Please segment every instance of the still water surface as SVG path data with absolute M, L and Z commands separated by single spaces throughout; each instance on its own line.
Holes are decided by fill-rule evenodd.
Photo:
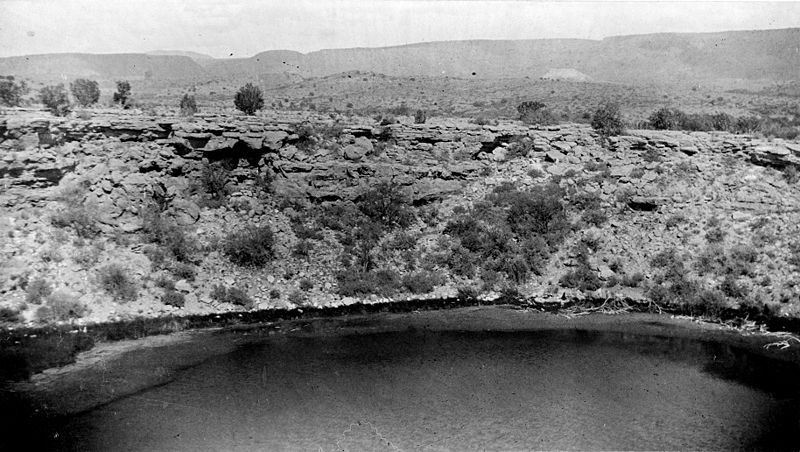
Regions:
M 612 332 L 560 330 L 527 332 L 405 332 L 307 338 L 267 338 L 178 373 L 173 380 L 74 417 L 61 429 L 60 446 L 74 450 L 380 450 L 685 449 L 796 448 L 800 445 L 800 380 L 796 371 L 720 343 Z

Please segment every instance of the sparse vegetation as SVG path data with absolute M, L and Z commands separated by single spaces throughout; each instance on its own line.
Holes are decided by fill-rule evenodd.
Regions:
M 603 137 L 607 137 L 620 135 L 624 133 L 624 125 L 621 114 L 619 104 L 610 102 L 603 105 L 597 109 L 592 117 L 591 124 L 594 129 Z
M 51 294 L 53 291 L 52 287 L 48 281 L 40 277 L 34 279 L 28 283 L 26 290 L 26 302 L 33 304 L 41 304 L 42 300 Z
M 244 290 L 234 287 L 227 287 L 223 285 L 216 285 L 212 288 L 211 297 L 212 299 L 220 303 L 227 303 L 243 307 L 248 310 L 255 308 L 255 303 Z
M 256 111 L 262 110 L 264 103 L 262 90 L 258 87 L 250 83 L 248 83 L 237 91 L 234 101 L 234 106 L 247 115 L 254 115 Z
M 117 81 L 116 86 L 117 90 L 113 95 L 113 102 L 118 105 L 125 109 L 130 108 L 131 104 L 130 100 L 131 88 L 129 81 Z
M 135 300 L 138 295 L 137 285 L 129 275 L 126 268 L 118 264 L 110 264 L 101 269 L 98 274 L 98 281 L 101 287 L 109 294 L 113 297 L 115 301 L 122 302 Z
M 99 85 L 96 81 L 85 79 L 77 79 L 70 84 L 70 89 L 74 98 L 79 105 L 83 107 L 91 106 L 99 101 L 100 93 Z
M 62 290 L 58 290 L 49 295 L 46 300 L 46 304 L 37 310 L 37 316 L 39 320 L 43 322 L 66 321 L 80 318 L 88 314 L 89 310 L 85 304 L 81 303 L 75 295 L 69 292 Z
M 268 226 L 249 226 L 229 235 L 225 241 L 223 247 L 223 253 L 234 263 L 241 266 L 254 266 L 259 267 L 265 265 L 273 259 L 274 255 L 273 251 L 274 239 L 272 231 Z
M 24 97 L 28 93 L 29 89 L 25 81 L 16 81 L 14 76 L 0 76 L 0 105 L 12 107 L 21 106 Z
M 59 84 L 52 86 L 46 86 L 40 90 L 40 100 L 51 113 L 56 116 L 65 116 L 69 113 L 71 108 L 67 93 L 63 84 Z
M 195 96 L 187 93 L 182 98 L 179 105 L 180 109 L 180 114 L 183 116 L 192 116 L 197 113 L 198 110 L 195 98 Z

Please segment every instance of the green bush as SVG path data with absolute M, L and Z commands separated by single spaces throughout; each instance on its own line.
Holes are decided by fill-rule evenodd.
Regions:
M 85 79 L 77 79 L 70 84 L 71 92 L 77 103 L 83 107 L 87 107 L 96 103 L 99 101 L 100 93 L 99 85 L 96 81 Z
M 519 118 L 524 124 L 541 125 L 549 125 L 557 122 L 556 116 L 549 110 L 545 104 L 537 101 L 526 101 L 521 103 L 516 107 L 519 114 Z
M 17 323 L 22 321 L 23 319 L 19 311 L 8 307 L 0 307 L 0 323 Z
M 172 273 L 176 278 L 181 279 L 188 281 L 194 281 L 196 274 L 196 269 L 193 265 L 184 263 L 179 261 L 172 269 Z
M 185 303 L 185 296 L 181 293 L 174 290 L 167 290 L 164 294 L 161 299 L 162 303 L 166 305 L 175 307 L 180 308 L 184 307 Z
M 117 81 L 116 84 L 117 91 L 113 95 L 113 102 L 117 104 L 126 109 L 130 108 L 131 104 L 130 99 L 131 87 L 129 81 Z
M 559 283 L 562 287 L 578 289 L 582 291 L 593 291 L 599 289 L 602 285 L 597 274 L 588 267 L 588 265 L 580 265 L 575 269 L 570 271 L 565 274 L 559 279 Z
M 197 113 L 198 110 L 194 94 L 190 96 L 187 92 L 182 98 L 179 105 L 180 107 L 180 114 L 183 116 L 192 116 Z
M 223 253 L 234 263 L 241 266 L 254 266 L 259 267 L 265 265 L 273 259 L 274 254 L 273 250 L 274 240 L 273 234 L 270 228 L 266 226 L 257 227 L 255 226 L 249 226 L 228 236 L 223 245 Z
M 414 117 L 414 122 L 417 124 L 424 124 L 427 120 L 427 115 L 425 111 L 421 109 L 418 109 L 415 114 Z
M 80 318 L 88 314 L 89 310 L 84 304 L 78 301 L 76 296 L 68 292 L 59 290 L 54 292 L 47 297 L 47 304 L 37 309 L 37 316 L 40 321 L 48 322 L 57 321 L 65 321 Z
M 594 129 L 603 137 L 616 136 L 624 133 L 624 125 L 620 110 L 619 105 L 615 103 L 606 103 L 597 109 L 592 117 L 591 124 Z
M 664 107 L 651 114 L 648 120 L 651 127 L 657 130 L 676 130 L 680 128 L 685 121 L 686 116 L 685 113 L 679 110 Z
M 246 85 L 240 88 L 235 97 L 234 102 L 235 107 L 247 115 L 253 115 L 257 111 L 262 109 L 264 105 L 264 101 L 262 92 L 260 88 L 248 82 Z
M 140 211 L 140 215 L 142 219 L 142 229 L 145 239 L 150 242 L 160 245 L 160 247 L 169 252 L 177 261 L 182 262 L 189 260 L 191 256 L 195 251 L 197 247 L 196 242 L 188 236 L 183 228 L 165 218 L 159 211 L 152 208 L 146 208 Z M 148 251 L 148 256 L 156 266 L 163 264 L 165 256 L 153 256 L 154 251 Z
M 423 294 L 432 292 L 434 288 L 443 283 L 442 278 L 434 273 L 425 271 L 421 271 L 405 275 L 402 279 L 402 284 L 405 289 L 414 294 Z
M 408 199 L 402 192 L 398 185 L 388 182 L 381 182 L 371 189 L 361 194 L 357 200 L 357 206 L 362 213 L 373 221 L 389 229 L 397 227 L 406 227 L 414 221 L 414 214 L 409 205 Z
M 222 303 L 227 303 L 243 307 L 249 310 L 255 308 L 255 301 L 250 298 L 246 291 L 233 287 L 226 287 L 222 285 L 216 285 L 212 288 L 211 297 L 216 301 Z
M 314 284 L 310 279 L 306 278 L 302 278 L 299 282 L 299 286 L 301 290 L 306 291 L 307 291 L 311 290 L 314 286 Z
M 26 290 L 26 302 L 33 304 L 40 304 L 44 298 L 50 295 L 53 291 L 52 286 L 43 278 L 39 277 L 34 279 L 28 283 Z
M 46 86 L 40 90 L 40 100 L 53 115 L 60 116 L 66 116 L 70 111 L 70 105 L 67 92 L 63 84 L 59 84 L 54 86 Z
M 14 76 L 0 76 L 0 105 L 15 107 L 21 105 L 23 96 L 27 94 L 29 90 L 28 86 L 24 81 L 16 82 Z
M 98 279 L 100 284 L 103 289 L 113 297 L 115 301 L 131 301 L 136 299 L 138 295 L 138 290 L 136 284 L 128 274 L 128 270 L 119 264 L 111 264 L 99 270 Z
M 225 168 L 221 163 L 215 162 L 204 165 L 200 174 L 199 183 L 199 187 L 203 194 L 203 204 L 208 207 L 215 208 L 223 205 L 230 192 L 229 186 L 230 180 L 230 171 Z
M 96 237 L 99 233 L 98 221 L 93 211 L 81 205 L 82 206 L 69 206 L 65 209 L 55 214 L 51 217 L 51 223 L 56 227 L 62 228 L 71 227 L 79 237 L 88 239 Z

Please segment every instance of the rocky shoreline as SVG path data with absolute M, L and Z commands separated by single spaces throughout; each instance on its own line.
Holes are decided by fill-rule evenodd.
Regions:
M 471 208 L 509 182 L 523 191 L 545 182 L 559 184 L 565 191 L 594 197 L 608 221 L 570 234 L 543 272 L 513 286 L 515 295 L 560 307 L 563 300 L 628 300 L 648 304 L 647 287 L 617 283 L 640 274 L 644 284 L 655 284 L 663 271 L 650 265 L 653 256 L 670 249 L 680 249 L 694 265 L 714 250 L 722 259 L 746 246 L 756 250 L 746 272 L 735 274 L 733 282 L 747 294 L 737 299 L 734 289 L 721 301 L 720 309 L 747 313 L 751 302 L 770 307 L 770 317 L 796 319 L 800 311 L 798 277 L 791 246 L 800 223 L 800 191 L 784 174 L 800 166 L 800 143 L 745 135 L 638 130 L 604 141 L 586 125 L 572 124 L 533 128 L 514 121 L 486 127 L 448 119 L 380 125 L 367 118 L 342 119 L 274 111 L 255 117 L 201 115 L 191 118 L 96 112 L 92 118 L 55 118 L 27 110 L 0 118 L 0 209 L 5 219 L 0 224 L 0 288 L 1 306 L 19 314 L 15 329 L 40 326 L 39 302 L 30 302 L 28 283 L 39 279 L 88 307 L 84 315 L 61 322 L 67 327 L 150 318 L 224 315 L 251 316 L 249 310 L 344 309 L 412 298 L 435 300 L 455 299 L 464 288 L 475 288 L 479 296 L 493 299 L 508 291 L 510 278 L 501 274 L 498 283 L 488 283 L 484 274 L 463 278 L 435 259 L 450 238 L 442 230 L 460 209 Z M 411 206 L 436 217 L 430 224 L 420 219 L 406 230 L 386 234 L 372 252 L 380 264 L 402 275 L 410 274 L 409 253 L 419 255 L 419 265 L 442 277 L 424 295 L 402 290 L 392 295 L 341 295 L 336 274 L 343 251 L 336 233 L 322 228 L 303 238 L 314 221 L 307 220 L 306 206 L 356 201 L 367 189 L 388 180 L 400 188 Z M 141 210 L 156 193 L 170 200 L 162 216 L 196 236 L 200 246 L 188 269 L 157 267 L 146 243 L 138 239 L 147 225 Z M 260 269 L 232 266 L 217 248 L 227 232 L 249 224 L 267 225 L 275 234 L 274 261 Z M 209 163 L 225 167 L 227 195 L 222 205 L 206 205 L 191 189 Z M 138 287 L 137 299 L 122 301 L 110 296 L 98 281 L 98 270 L 120 262 Z M 590 290 L 564 286 L 559 278 L 584 264 L 575 250 L 578 245 L 600 243 L 584 263 L 602 284 Z M 85 240 L 75 227 L 57 227 L 52 218 L 77 207 L 92 212 L 99 235 Z M 213 299 L 213 289 L 220 284 L 242 290 L 253 302 L 246 307 Z M 697 271 L 700 286 L 715 287 L 730 282 L 727 274 Z M 180 308 L 163 303 L 165 290 L 179 293 L 185 301 Z M 406 233 L 415 240 L 405 252 L 392 248 Z M 262 175 L 272 178 L 268 190 L 258 185 Z M 174 278 L 173 289 L 159 286 L 166 276 Z M 76 198 L 65 202 L 65 192 L 80 190 Z M 708 239 L 719 231 L 725 236 L 720 243 Z

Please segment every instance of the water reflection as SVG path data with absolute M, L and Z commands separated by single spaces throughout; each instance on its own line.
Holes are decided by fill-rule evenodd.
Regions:
M 408 332 L 271 340 L 248 345 L 184 371 L 169 383 L 117 401 L 70 420 L 61 430 L 59 447 L 78 450 L 348 450 L 601 449 L 775 449 L 799 447 L 798 370 L 723 344 L 678 338 L 564 329 L 533 332 Z

